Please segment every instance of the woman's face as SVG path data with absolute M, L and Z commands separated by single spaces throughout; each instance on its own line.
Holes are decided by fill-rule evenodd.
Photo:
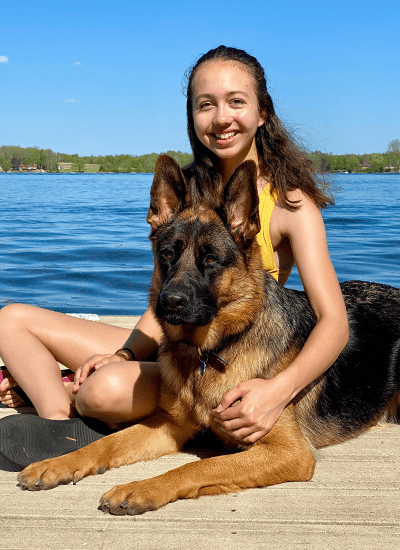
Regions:
M 195 132 L 199 140 L 222 160 L 233 160 L 236 156 L 240 162 L 249 157 L 250 152 L 255 150 L 255 135 L 257 128 L 263 125 L 266 119 L 260 115 L 254 80 L 245 67 L 238 63 L 227 61 L 209 61 L 201 65 L 194 77 L 192 85 L 192 108 Z

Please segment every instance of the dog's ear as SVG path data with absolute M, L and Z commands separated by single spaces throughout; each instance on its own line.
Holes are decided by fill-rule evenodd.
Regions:
M 184 207 L 189 205 L 189 197 L 187 184 L 180 167 L 176 161 L 167 155 L 163 154 L 157 158 L 154 177 L 150 193 L 150 205 L 146 221 L 151 225 L 152 231 L 167 221 L 170 217 L 183 209 Z
M 244 161 L 235 171 L 226 185 L 224 192 L 223 209 L 226 222 L 230 227 L 234 239 L 242 246 L 250 243 L 251 241 L 260 230 L 259 212 L 258 207 L 259 203 L 257 189 L 257 169 L 254 161 Z

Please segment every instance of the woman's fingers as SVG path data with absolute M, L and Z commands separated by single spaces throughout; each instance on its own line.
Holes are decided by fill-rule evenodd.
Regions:
M 235 408 L 231 406 L 239 399 L 241 399 L 247 390 L 245 389 L 240 384 L 235 387 L 224 394 L 219 405 L 211 412 L 221 414 L 222 412 L 225 418 L 230 418 L 234 417 L 235 413 L 231 410 Z
M 0 384 L 0 392 L 6 391 L 6 390 L 10 389 L 15 386 L 18 385 L 14 378 L 11 376 L 7 370 L 3 370 L 3 379 Z
M 9 407 L 16 408 L 25 404 L 25 403 L 22 399 L 14 390 L 11 389 L 4 392 L 0 392 L 0 402 L 4 405 Z
M 75 377 L 74 381 L 73 392 L 77 392 L 80 386 L 87 378 L 91 374 L 96 370 L 107 364 L 111 363 L 115 363 L 121 361 L 126 361 L 122 357 L 111 354 L 102 355 L 98 354 L 95 354 L 85 361 L 85 363 L 78 368 L 75 373 Z

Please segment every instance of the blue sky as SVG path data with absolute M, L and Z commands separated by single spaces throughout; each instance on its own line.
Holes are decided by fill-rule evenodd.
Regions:
M 199 55 L 220 44 L 241 48 L 256 56 L 266 70 L 270 89 L 278 114 L 310 150 L 319 150 L 335 154 L 385 152 L 390 140 L 400 139 L 400 5 L 398 0 L 377 2 L 369 0 L 263 1 L 244 0 L 190 2 L 75 1 L 61 3 L 23 0 L 15 4 L 8 2 L 0 11 L 0 145 L 38 146 L 60 152 L 83 155 L 130 154 L 136 155 L 171 150 L 190 151 L 186 135 L 185 100 L 182 90 L 182 75 Z

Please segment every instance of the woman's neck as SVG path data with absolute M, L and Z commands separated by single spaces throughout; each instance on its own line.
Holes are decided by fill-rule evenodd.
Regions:
M 254 140 L 249 150 L 244 151 L 232 158 L 228 158 L 224 159 L 219 158 L 218 170 L 223 179 L 224 183 L 226 183 L 240 164 L 247 160 L 253 160 L 258 168 L 258 155 L 255 143 Z
M 219 172 L 222 177 L 224 183 L 226 183 L 232 175 L 238 166 L 243 162 L 247 160 L 252 160 L 256 163 L 257 167 L 257 190 L 259 195 L 260 195 L 265 186 L 271 183 L 270 179 L 262 176 L 260 174 L 258 155 L 255 143 L 254 141 L 249 151 L 247 151 L 242 154 L 229 159 L 219 159 L 219 164 L 218 168 Z

